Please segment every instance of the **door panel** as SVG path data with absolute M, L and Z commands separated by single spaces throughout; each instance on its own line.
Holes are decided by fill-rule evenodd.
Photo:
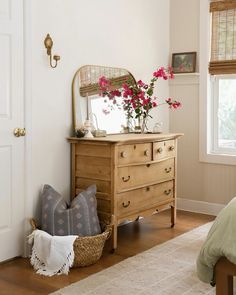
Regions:
M 0 183 L 0 201 L 1 205 L 0 210 L 0 231 L 9 229 L 11 225 L 10 223 L 11 219 L 11 214 L 9 214 L 9 212 L 11 213 L 11 205 L 12 201 L 11 196 L 12 198 L 11 191 L 11 184 L 12 178 L 11 163 L 12 155 L 11 146 L 5 146 L 7 147 L 2 146 L 1 148 L 0 146 L 0 176 L 1 174 Z
M 13 134 L 14 127 L 24 128 L 24 112 L 23 79 L 24 74 L 23 63 L 23 0 L 0 0 L 0 96 L 0 262 L 23 254 L 24 226 L 24 137 L 17 138 Z
M 0 35 L 0 45 L 1 43 L 0 50 L 0 56 L 5 57 L 0 59 L 0 70 L 1 68 L 0 75 L 0 117 L 3 118 L 9 118 L 10 104 L 10 55 L 11 49 L 10 40 L 10 36 L 8 35 L 2 35 L 4 34 Z
M 10 18 L 10 11 L 11 1 L 9 0 L 0 0 L 0 20 L 6 20 Z

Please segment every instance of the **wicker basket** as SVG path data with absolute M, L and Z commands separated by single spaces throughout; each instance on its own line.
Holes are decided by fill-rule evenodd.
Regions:
M 112 224 L 105 226 L 105 231 L 98 235 L 93 236 L 81 237 L 76 238 L 73 245 L 75 257 L 74 258 L 74 262 L 72 267 L 82 267 L 91 265 L 97 262 L 100 258 L 102 254 L 103 250 L 106 240 L 110 237 L 112 230 Z M 37 227 L 36 223 L 34 219 L 30 219 L 30 223 L 32 227 L 34 231 Z

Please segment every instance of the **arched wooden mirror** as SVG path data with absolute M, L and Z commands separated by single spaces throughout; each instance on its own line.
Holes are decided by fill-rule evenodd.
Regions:
M 126 118 L 123 110 L 116 108 L 108 115 L 103 112 L 106 105 L 103 98 L 99 95 L 100 91 L 98 83 L 100 77 L 104 76 L 110 80 L 119 88 L 127 81 L 130 83 L 137 83 L 134 77 L 128 70 L 121 68 L 110 67 L 94 65 L 85 65 L 77 70 L 74 76 L 72 84 L 72 96 L 73 118 L 73 127 L 74 131 L 82 126 L 87 118 L 88 116 L 92 121 L 96 128 L 106 130 L 108 134 L 115 133 L 119 133 L 122 129 L 121 125 L 126 125 Z

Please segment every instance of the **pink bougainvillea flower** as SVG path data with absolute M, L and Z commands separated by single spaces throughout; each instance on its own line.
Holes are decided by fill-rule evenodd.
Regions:
M 145 86 L 145 83 L 141 80 L 140 79 L 137 83 L 138 86 L 143 87 Z
M 167 105 L 168 104 L 170 109 L 176 109 L 181 107 L 181 103 L 175 100 L 174 101 L 170 98 L 169 98 L 167 99 L 166 100 Z
M 133 90 L 129 88 L 129 86 L 125 83 L 126 84 L 122 84 L 124 85 L 122 86 L 124 90 L 123 95 L 124 98 L 128 98 L 126 97 L 134 95 L 133 94 Z
M 114 96 L 121 97 L 121 93 L 120 90 L 116 89 L 111 91 L 112 92 Z
M 176 101 L 172 103 L 172 107 L 175 109 L 180 108 L 182 106 L 180 102 Z
M 110 80 L 103 76 L 99 79 L 100 95 L 103 97 L 107 97 L 106 101 L 108 108 L 103 110 L 104 114 L 109 114 L 115 107 L 119 109 L 123 109 L 125 112 L 128 120 L 133 119 L 138 119 L 143 118 L 143 122 L 149 117 L 151 117 L 150 111 L 154 108 L 165 104 L 169 106 L 170 109 L 176 109 L 181 107 L 181 103 L 171 98 L 167 98 L 163 103 L 159 103 L 155 94 L 154 93 L 155 84 L 158 79 L 161 78 L 164 80 L 173 79 L 174 77 L 173 71 L 172 67 L 165 68 L 160 66 L 153 74 L 153 76 L 148 84 L 147 84 L 140 80 L 136 83 L 131 84 L 128 82 L 123 83 L 123 85 L 118 87 L 118 89 L 115 89 L 116 85 L 112 84 L 112 80 Z
M 173 69 L 170 65 L 168 68 L 169 76 L 170 79 L 174 79 L 174 76 Z
M 102 91 L 106 91 L 108 88 L 110 84 L 109 80 L 105 77 L 103 75 L 101 78 L 100 76 L 98 83 L 100 87 L 100 88 Z
M 137 98 L 143 100 L 145 97 L 145 92 L 144 91 L 140 91 L 137 96 Z

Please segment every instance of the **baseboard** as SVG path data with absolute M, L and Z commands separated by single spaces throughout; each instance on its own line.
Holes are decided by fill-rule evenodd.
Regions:
M 181 198 L 177 198 L 177 209 L 185 211 L 195 212 L 196 213 L 200 213 L 204 214 L 217 216 L 220 211 L 226 206 L 222 204 L 204 202 L 202 201 L 190 200 Z

